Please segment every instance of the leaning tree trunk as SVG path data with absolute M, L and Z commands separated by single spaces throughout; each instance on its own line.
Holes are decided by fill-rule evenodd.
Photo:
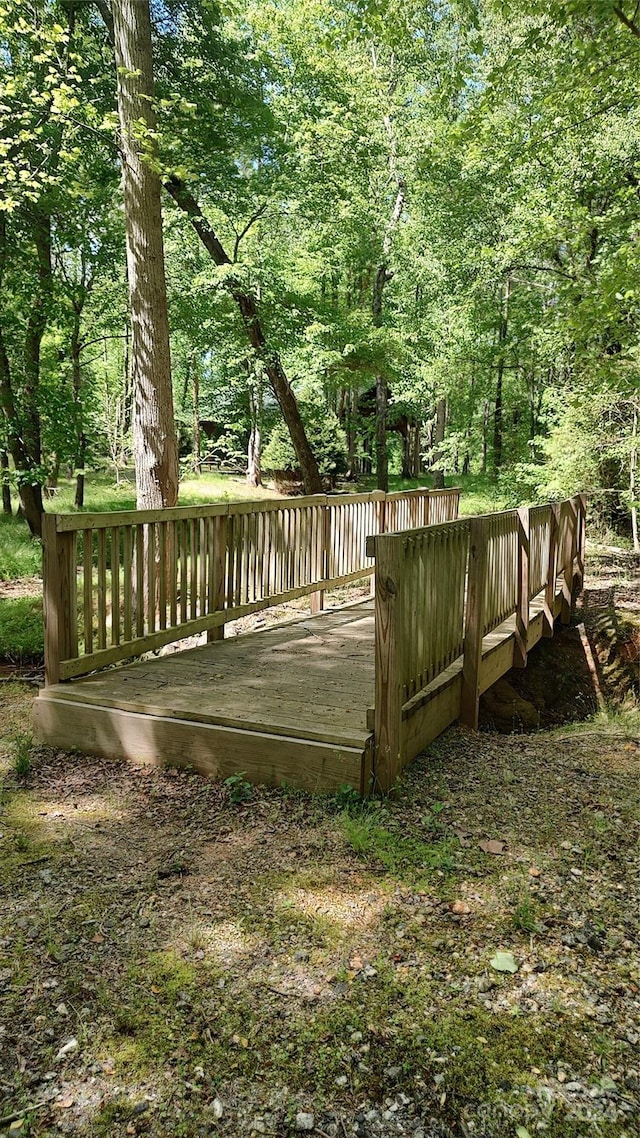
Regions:
M 113 31 L 121 141 L 131 327 L 131 348 L 133 395 L 133 445 L 136 474 L 137 506 L 141 509 L 176 505 L 178 494 L 178 459 L 173 402 L 161 208 L 161 181 L 154 167 L 156 119 L 153 104 L 153 69 L 149 0 L 112 0 Z
M 269 347 L 261 320 L 256 298 L 233 273 L 229 273 L 225 279 L 225 284 L 239 309 L 247 336 L 257 358 L 263 367 L 277 400 L 289 432 L 299 465 L 306 494 L 322 493 L 322 480 L 315 457 L 309 444 L 296 399 L 278 353 Z M 233 264 L 211 224 L 204 215 L 198 202 L 178 176 L 171 176 L 164 184 L 168 193 L 187 217 L 211 259 L 217 266 L 229 266 Z

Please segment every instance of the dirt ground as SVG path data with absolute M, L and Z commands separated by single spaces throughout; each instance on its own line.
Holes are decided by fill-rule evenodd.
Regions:
M 411 767 L 391 799 L 362 807 L 347 790 L 331 799 L 249 788 L 240 777 L 227 787 L 188 773 L 149 770 L 29 746 L 30 685 L 3 681 L 0 695 L 0 1135 L 282 1136 L 305 1132 L 330 1138 L 406 1135 L 412 1138 L 535 1138 L 635 1138 L 640 1132 L 640 899 L 639 720 L 633 648 L 640 596 L 637 560 L 594 550 L 585 598 L 573 629 L 543 647 L 549 656 L 509 679 L 519 700 L 549 703 L 537 713 L 548 729 L 516 733 L 448 731 Z M 596 678 L 587 658 L 578 625 L 584 625 Z

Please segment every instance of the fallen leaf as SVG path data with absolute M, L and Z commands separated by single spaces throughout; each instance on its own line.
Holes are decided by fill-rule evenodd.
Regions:
M 492 839 L 490 840 L 481 840 L 479 843 L 480 848 L 485 852 L 491 854 L 498 855 L 503 853 L 506 846 L 506 842 L 499 840 Z
M 530 1132 L 526 1127 L 522 1126 L 518 1126 L 516 1129 L 516 1138 L 531 1138 Z
M 514 973 L 518 971 L 518 965 L 512 953 L 498 950 L 490 962 L 491 967 L 498 971 Z
M 535 866 L 531 866 L 528 871 L 530 877 L 539 877 L 541 874 L 541 870 Z

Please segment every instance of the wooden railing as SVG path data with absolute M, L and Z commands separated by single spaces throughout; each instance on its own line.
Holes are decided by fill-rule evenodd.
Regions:
M 537 599 L 543 622 L 543 635 L 552 635 L 559 594 L 561 598 L 561 620 L 569 620 L 575 581 L 583 578 L 586 499 L 581 496 L 563 502 L 452 521 L 397 533 L 380 534 L 369 539 L 366 551 L 375 558 L 376 623 L 375 634 L 375 704 L 370 717 L 374 733 L 376 783 L 386 791 L 392 784 L 401 766 L 417 752 L 417 736 L 411 740 L 412 754 L 406 744 L 411 732 L 406 723 L 427 702 L 429 685 L 457 662 L 459 676 L 462 660 L 462 679 L 455 710 L 445 706 L 440 730 L 459 715 L 466 723 L 477 727 L 484 638 L 515 616 L 512 666 L 526 665 L 531 604 Z
M 393 493 L 327 495 L 256 502 L 234 502 L 163 510 L 46 515 L 43 524 L 45 625 L 45 676 L 48 684 L 68 679 L 156 649 L 186 637 L 206 632 L 211 640 L 221 637 L 226 622 L 309 594 L 314 612 L 323 606 L 323 591 L 373 574 L 373 566 L 365 551 L 366 536 L 417 526 L 457 516 L 459 490 L 416 490 Z

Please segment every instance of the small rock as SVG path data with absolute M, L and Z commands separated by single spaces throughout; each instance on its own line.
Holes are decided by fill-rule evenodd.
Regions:
M 346 1087 L 348 1083 L 348 1079 L 346 1075 L 340 1075 L 335 1080 L 335 1085 L 339 1087 Z
M 68 1010 L 64 1003 L 60 1003 L 55 1009 L 58 1015 L 65 1017 L 69 1015 Z
M 308 1132 L 313 1130 L 315 1125 L 315 1118 L 314 1114 L 306 1112 L 297 1112 L 295 1120 L 295 1129 L 299 1132 Z
M 55 1057 L 56 1062 L 60 1061 L 70 1054 L 74 1052 L 78 1049 L 78 1042 L 76 1038 L 71 1038 L 61 1047 Z
M 310 954 L 307 950 L 300 950 L 295 953 L 295 960 L 298 962 L 308 962 Z
M 212 1111 L 213 1115 L 216 1120 L 221 1120 L 224 1110 L 223 1104 L 217 1096 L 213 1101 L 212 1106 Z

